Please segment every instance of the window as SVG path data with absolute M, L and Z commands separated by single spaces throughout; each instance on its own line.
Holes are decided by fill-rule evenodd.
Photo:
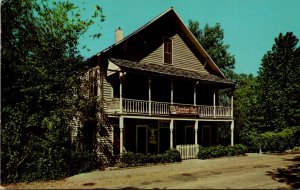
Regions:
M 170 38 L 164 38 L 164 63 L 171 64 L 172 64 L 172 39 Z

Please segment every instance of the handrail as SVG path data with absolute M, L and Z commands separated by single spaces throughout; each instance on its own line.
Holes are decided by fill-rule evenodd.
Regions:
M 228 106 L 224 106 L 202 105 L 197 105 L 187 104 L 175 103 L 171 104 L 170 102 L 163 102 L 153 101 L 149 102 L 148 100 L 140 100 L 124 98 L 122 100 L 122 110 L 127 113 L 134 113 L 147 114 L 152 115 L 150 114 L 159 115 L 169 115 L 170 113 L 170 107 L 171 105 L 178 106 L 186 106 L 197 107 L 199 117 L 212 117 L 216 118 L 225 117 L 232 117 L 232 107 Z M 150 112 L 149 110 L 151 110 L 151 114 Z

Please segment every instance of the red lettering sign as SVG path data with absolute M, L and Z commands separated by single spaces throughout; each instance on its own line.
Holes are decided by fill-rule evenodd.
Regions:
M 173 114 L 183 114 L 192 115 L 196 115 L 198 114 L 197 107 L 191 106 L 186 106 L 172 105 L 174 106 L 170 106 L 170 113 Z

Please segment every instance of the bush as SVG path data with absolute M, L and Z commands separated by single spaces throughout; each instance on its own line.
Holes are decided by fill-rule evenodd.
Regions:
M 139 166 L 144 165 L 148 163 L 155 163 L 153 164 L 160 163 L 166 163 L 181 162 L 182 160 L 180 156 L 180 153 L 175 149 L 171 149 L 162 154 L 147 154 L 135 153 L 129 152 L 123 153 L 120 159 L 121 167 L 126 167 Z
M 235 145 L 231 147 L 231 146 L 224 147 L 224 146 L 207 147 L 207 148 L 201 146 L 199 147 L 199 151 L 197 157 L 200 159 L 219 158 L 217 157 L 232 156 L 245 155 L 245 153 L 247 150 L 247 149 L 244 145 L 238 144 Z
M 174 149 L 169 149 L 171 150 L 167 150 L 164 154 L 166 157 L 168 163 L 179 162 L 183 161 L 182 160 L 180 154 L 180 152 L 178 150 Z
M 299 127 L 290 127 L 292 128 L 287 128 L 280 132 L 266 132 L 257 136 L 255 141 L 258 148 L 261 148 L 262 151 L 278 152 L 282 152 L 286 150 L 291 149 L 294 147 L 299 146 L 299 134 L 300 132 Z

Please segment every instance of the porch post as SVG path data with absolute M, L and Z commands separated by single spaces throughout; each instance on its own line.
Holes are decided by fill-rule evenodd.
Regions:
M 148 109 L 149 112 L 149 115 L 151 115 L 151 106 L 152 108 L 151 103 L 151 77 L 148 77 L 148 95 L 149 103 L 148 107 L 149 111 Z
M 170 124 L 170 148 L 173 148 L 173 135 L 174 121 L 175 120 L 171 119 Z
M 194 128 L 195 132 L 195 145 L 199 144 L 198 143 L 198 119 L 197 121 L 196 119 Z
M 233 94 L 231 97 L 231 116 L 233 119 Z
M 196 90 L 197 82 L 194 87 L 194 106 L 196 106 Z
M 171 102 L 172 106 L 174 101 L 173 100 L 173 80 L 171 80 Z
M 120 93 L 119 95 L 119 99 L 120 103 L 119 101 L 120 111 L 121 114 L 123 110 L 122 101 L 122 80 L 123 74 L 121 71 L 119 74 L 120 87 L 119 85 L 120 91 L 119 89 Z
M 119 121 L 120 135 L 120 154 L 124 153 L 123 152 L 123 132 L 124 124 L 124 120 L 123 116 L 120 116 Z
M 232 120 L 231 125 L 231 146 L 235 145 L 234 144 L 234 120 Z
M 216 93 L 214 88 L 213 97 L 213 106 L 214 110 L 212 111 L 214 111 L 213 116 L 214 114 L 214 118 L 216 118 Z

